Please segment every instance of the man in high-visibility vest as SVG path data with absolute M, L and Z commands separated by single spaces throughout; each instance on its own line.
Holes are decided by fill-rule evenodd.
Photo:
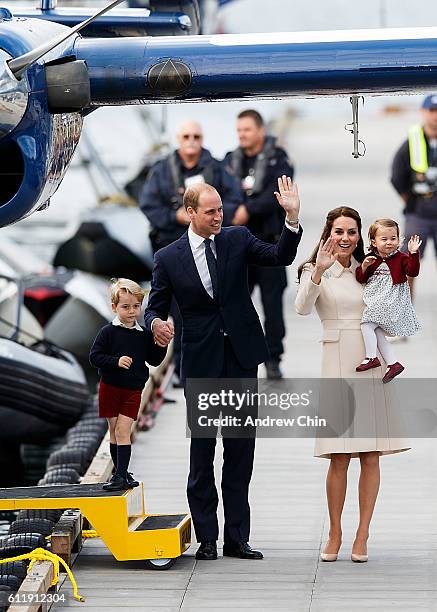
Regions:
M 436 255 L 437 253 L 437 93 L 424 98 L 421 109 L 422 123 L 412 126 L 409 131 L 407 140 L 401 145 L 394 158 L 392 168 L 391 183 L 404 201 L 405 225 L 405 246 L 410 236 L 419 234 L 423 242 L 419 250 L 422 257 L 429 237 L 433 239 Z M 413 279 L 410 279 L 410 288 L 413 289 Z

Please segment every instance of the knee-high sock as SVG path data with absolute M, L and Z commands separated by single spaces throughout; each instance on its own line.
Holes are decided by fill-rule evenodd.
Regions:
M 131 445 L 130 444 L 126 445 L 117 445 L 117 474 L 125 478 L 127 473 L 128 468 L 131 455 Z
M 380 327 L 376 327 L 375 333 L 377 338 L 377 343 L 378 349 L 387 365 L 391 365 L 395 363 L 396 359 L 394 351 L 391 344 L 387 341 L 384 330 Z
M 366 357 L 371 359 L 376 357 L 377 349 L 377 339 L 375 331 L 377 325 L 373 323 L 367 322 L 361 324 L 361 329 L 365 346 Z
M 115 443 L 110 443 L 110 452 L 111 458 L 113 462 L 115 469 L 117 466 L 117 444 Z

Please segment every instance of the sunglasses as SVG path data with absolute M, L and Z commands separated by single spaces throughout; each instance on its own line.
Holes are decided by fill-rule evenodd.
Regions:
M 198 134 L 183 134 L 182 137 L 183 140 L 188 140 L 191 138 L 197 141 L 202 139 L 202 135 Z

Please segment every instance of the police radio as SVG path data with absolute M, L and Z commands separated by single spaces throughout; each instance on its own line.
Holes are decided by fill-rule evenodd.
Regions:
M 437 167 L 431 166 L 422 174 L 416 174 L 416 181 L 413 185 L 413 193 L 420 196 L 425 197 L 431 197 L 437 190 Z

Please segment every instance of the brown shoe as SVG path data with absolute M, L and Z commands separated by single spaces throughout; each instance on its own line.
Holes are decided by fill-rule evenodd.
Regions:
M 388 366 L 387 370 L 382 380 L 383 384 L 387 383 L 402 372 L 404 370 L 404 366 L 398 362 L 396 362 L 393 364 Z
M 361 363 L 360 365 L 356 367 L 356 372 L 361 372 L 369 370 L 380 366 L 381 365 L 380 361 L 378 357 L 374 357 L 376 358 L 371 358 L 365 363 Z

